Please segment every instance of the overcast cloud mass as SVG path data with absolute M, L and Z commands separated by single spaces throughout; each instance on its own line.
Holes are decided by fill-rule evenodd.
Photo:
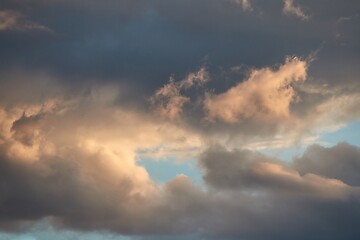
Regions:
M 0 8 L 0 239 L 55 239 L 116 239 L 120 240 L 167 239 L 314 240 L 360 239 L 360 147 L 357 142 L 347 142 L 337 132 L 360 120 L 360 2 L 355 0 L 176 0 L 172 1 L 158 0 L 88 0 L 1 0 Z M 183 174 L 188 162 L 195 162 L 192 175 Z M 160 173 L 173 173 L 170 180 L 158 181 Z M 349 131 L 358 139 L 360 128 L 352 127 Z M 325 136 L 332 133 L 337 143 L 329 143 Z M 157 164 L 155 174 L 150 164 Z

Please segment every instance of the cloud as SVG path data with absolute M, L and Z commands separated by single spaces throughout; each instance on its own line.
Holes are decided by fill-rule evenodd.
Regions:
M 176 82 L 172 77 L 168 83 L 158 90 L 150 99 L 156 113 L 173 120 L 181 120 L 189 129 L 202 135 L 209 141 L 219 141 L 232 147 L 240 145 L 250 149 L 281 148 L 302 144 L 307 145 L 317 141 L 322 133 L 334 131 L 357 119 L 360 115 L 356 107 L 360 101 L 358 92 L 359 86 L 354 82 L 351 87 L 317 83 L 309 72 L 310 62 L 315 63 L 310 57 L 305 60 L 298 57 L 288 57 L 284 63 L 270 67 L 254 68 L 249 71 L 242 81 L 237 80 L 238 75 L 232 75 L 228 80 L 238 82 L 233 86 L 227 88 L 222 92 L 215 88 L 210 91 L 208 87 L 216 81 L 216 75 L 211 75 L 206 72 L 206 76 L 199 79 L 213 79 L 210 83 L 196 91 L 192 91 L 191 86 L 202 85 L 207 81 L 192 82 L 192 74 L 183 80 Z M 223 75 L 230 74 L 232 70 L 223 69 Z M 202 75 L 200 70 L 197 74 Z
M 220 239 L 244 238 L 256 240 L 271 236 L 277 239 L 298 239 L 313 233 L 320 239 L 335 239 L 346 233 L 349 222 L 360 222 L 358 212 L 353 210 L 358 208 L 360 196 L 357 188 L 344 179 L 307 170 L 303 173 L 291 164 L 248 150 L 228 150 L 217 145 L 211 146 L 199 156 L 199 163 L 204 172 L 205 187 L 197 186 L 187 176 L 179 175 L 162 187 L 155 184 L 144 169 L 136 163 L 138 149 L 150 149 L 165 143 L 176 146 L 182 143 L 192 146 L 197 135 L 176 124 L 154 118 L 152 114 L 143 113 L 112 105 L 115 95 L 111 88 L 93 90 L 83 96 L 73 99 L 52 101 L 20 107 L 1 108 L 0 115 L 0 182 L 0 228 L 14 231 L 45 218 L 55 227 L 76 229 L 86 231 L 101 229 L 123 234 L 151 236 L 198 234 L 202 237 Z M 335 235 L 319 229 L 336 229 Z M 325 161 L 311 157 L 306 152 L 302 158 L 309 157 L 314 161 Z M 350 152 L 348 158 L 356 158 L 356 151 Z M 28 152 L 20 152 L 21 148 L 34 153 L 30 159 Z M 342 156 L 329 152 L 333 156 Z M 360 233 L 353 232 L 355 237 Z M 334 221 L 345 215 L 341 220 Z M 321 158 L 328 156 L 320 154 Z
M 15 31 L 29 31 L 34 30 L 51 32 L 52 30 L 45 26 L 31 21 L 26 19 L 23 14 L 19 12 L 10 10 L 0 10 L 0 31 L 4 31 L 8 30 Z
M 293 127 L 299 134 L 298 136 L 304 136 L 309 133 L 315 135 L 321 134 L 325 132 L 333 132 L 345 126 L 346 124 L 355 120 L 360 116 L 357 106 L 360 101 L 360 96 L 358 93 L 358 85 L 353 83 L 351 87 L 321 85 L 313 84 L 305 84 L 296 89 L 300 97 L 301 101 L 292 107 L 294 120 Z
M 55 227 L 88 231 L 105 230 L 117 233 L 144 236 L 162 236 L 169 239 L 186 234 L 193 234 L 212 239 L 242 239 L 259 240 L 269 236 L 279 239 L 301 239 L 316 234 L 318 239 L 335 239 L 348 233 L 348 222 L 356 223 L 360 222 L 358 210 L 360 196 L 358 188 L 349 183 L 346 178 L 310 171 L 312 165 L 304 161 L 305 170 L 299 170 L 291 164 L 248 150 L 229 150 L 213 144 L 199 156 L 199 163 L 204 173 L 204 188 L 195 184 L 187 176 L 179 175 L 161 187 L 153 182 L 143 167 L 137 165 L 137 150 L 143 148 L 151 149 L 164 143 L 171 144 L 194 143 L 188 140 L 195 135 L 178 125 L 160 121 L 149 114 L 134 111 L 111 104 L 117 95 L 112 93 L 113 88 L 91 90 L 87 95 L 72 100 L 70 105 L 64 100 L 51 103 L 1 109 L 0 175 L 0 227 L 9 231 L 17 231 L 22 227 L 31 225 L 45 218 Z M 308 154 L 309 150 L 296 162 L 306 158 L 322 163 L 329 154 L 335 158 L 357 159 L 357 152 L 341 148 L 323 149 L 315 147 L 311 151 L 319 154 Z M 30 158 L 28 152 L 19 152 L 20 146 L 25 149 L 31 149 L 36 153 Z M 360 232 L 352 231 L 353 236 L 359 236 Z M 342 166 L 346 166 L 349 161 L 341 161 Z M 340 223 L 339 216 L 346 216 Z M 358 149 L 350 145 L 348 149 Z M 326 229 L 332 229 L 331 235 Z M 16 148 L 17 155 L 12 154 Z M 343 156 L 342 151 L 349 154 Z
M 343 143 L 339 143 L 333 147 L 327 148 L 323 147 L 319 145 L 313 145 L 308 148 L 303 155 L 303 156 L 295 158 L 294 166 L 297 170 L 303 174 L 307 173 L 311 173 L 330 178 L 334 178 L 339 179 L 347 184 L 354 186 L 360 186 L 360 148 L 344 142 Z
M 242 6 L 243 10 L 246 11 L 252 11 L 253 9 L 251 5 L 251 4 L 250 0 L 232 0 L 236 3 Z
M 300 18 L 304 20 L 308 20 L 309 18 L 310 17 L 306 14 L 304 12 L 300 6 L 296 6 L 294 3 L 294 0 L 284 0 L 284 2 L 283 13 L 287 15 L 293 15 Z
M 196 136 L 168 123 L 161 123 L 152 116 L 116 107 L 111 104 L 117 95 L 113 95 L 113 89 L 91 89 L 88 94 L 70 99 L 49 99 L 45 102 L 37 104 L 19 105 L 0 109 L 0 163 L 1 167 L 0 208 L 0 227 L 4 229 L 16 230 L 24 224 L 31 224 L 45 217 L 56 226 L 88 230 L 105 229 L 123 233 L 141 233 L 162 231 L 168 225 L 161 221 L 149 220 L 154 218 L 158 207 L 161 190 L 149 177 L 145 169 L 137 165 L 138 149 L 152 149 L 165 144 L 171 149 L 178 147 L 186 148 L 187 144 L 194 146 Z
M 257 191 L 282 192 L 289 194 L 311 194 L 336 197 L 342 197 L 347 190 L 347 185 L 340 180 L 323 177 L 313 174 L 308 174 L 302 175 L 283 162 L 266 156 L 265 155 L 247 150 L 240 150 L 228 151 L 215 146 L 214 150 L 210 149 L 200 157 L 200 162 L 204 169 L 204 179 L 210 185 L 218 189 L 247 189 L 250 191 Z
M 318 239 L 336 238 L 346 231 L 348 222 L 359 222 L 357 215 L 351 212 L 359 205 L 359 189 L 346 184 L 342 180 L 308 172 L 300 172 L 292 165 L 256 152 L 245 150 L 227 150 L 220 146 L 212 146 L 200 156 L 200 163 L 204 172 L 204 180 L 213 190 L 223 196 L 221 210 L 217 212 L 218 219 L 223 219 L 226 224 L 219 220 L 218 225 L 215 229 L 224 233 L 230 231 L 233 238 L 256 239 L 274 238 L 279 239 L 302 239 L 306 236 L 314 236 Z M 326 150 L 331 154 L 341 149 L 335 148 Z M 351 239 L 360 233 L 352 232 L 347 238 Z M 326 161 L 326 159 L 313 158 L 313 162 Z M 339 222 L 335 221 L 340 215 L 345 217 Z M 356 158 L 353 152 L 346 157 Z M 346 166 L 346 161 L 338 164 Z M 333 231 L 321 230 L 323 229 L 334 229 Z M 224 201 L 228 197 L 233 200 Z M 325 154 L 320 156 L 326 158 Z
M 182 111 L 182 108 L 185 103 L 189 101 L 189 98 L 181 95 L 180 90 L 178 86 L 175 82 L 173 78 L 171 78 L 168 84 L 164 85 L 161 89 L 157 90 L 153 97 L 150 99 L 151 101 L 154 105 L 158 105 L 157 110 L 160 114 L 162 116 L 168 117 L 170 119 L 175 119 L 179 117 Z
M 0 98 L 0 228 L 8 231 L 27 232 L 29 225 L 46 220 L 62 233 L 70 229 L 132 235 L 140 239 L 185 239 L 184 234 L 195 235 L 194 239 L 243 239 L 252 240 L 275 239 L 311 240 L 360 239 L 360 230 L 353 227 L 360 224 L 360 201 L 358 169 L 359 148 L 345 143 L 329 148 L 313 145 L 292 162 L 286 162 L 248 149 L 284 148 L 295 143 L 308 144 L 317 140 L 321 131 L 331 131 L 359 118 L 358 32 L 354 30 L 359 18 L 335 23 L 341 16 L 356 16 L 360 6 L 351 1 L 330 0 L 327 8 L 315 1 L 307 1 L 306 5 L 315 17 L 312 25 L 302 21 L 285 21 L 280 12 L 308 20 L 308 12 L 294 1 L 242 1 L 224 1 L 212 0 L 136 1 L 32 0 L 27 1 L 3 0 L 0 4 L 2 10 L 0 16 L 1 35 Z M 197 159 L 205 181 L 197 185 L 187 176 L 179 175 L 167 183 L 156 184 L 137 160 L 143 157 L 154 159 Z M 315 60 L 310 63 L 301 58 L 290 58 L 282 62 L 286 55 L 306 56 L 325 41 Z M 56 29 L 57 35 L 30 34 L 26 37 L 13 31 L 47 31 L 45 25 Z M 334 30 L 339 32 L 346 47 L 333 39 Z M 207 65 L 190 74 L 188 69 L 195 69 L 205 57 Z M 253 8 L 258 10 L 256 14 L 243 14 Z M 172 75 L 170 81 L 164 85 L 161 81 Z M 174 173 L 176 169 L 158 169 Z
M 207 112 L 207 119 L 211 121 L 218 119 L 228 123 L 235 123 L 247 119 L 253 119 L 262 122 L 271 122 L 288 119 L 290 116 L 290 104 L 296 100 L 296 94 L 291 84 L 305 80 L 307 76 L 307 62 L 296 58 L 288 58 L 285 63 L 275 70 L 268 68 L 257 69 L 251 71 L 248 78 L 244 81 L 229 89 L 225 92 L 217 95 L 208 95 L 204 102 L 204 107 Z
M 186 78 L 178 82 L 175 82 L 175 79 L 171 76 L 169 82 L 155 92 L 155 93 L 150 99 L 151 103 L 155 106 L 157 111 L 160 115 L 168 118 L 173 120 L 179 118 L 183 110 L 184 104 L 190 101 L 190 98 L 181 94 L 181 91 L 188 89 L 196 85 L 201 86 L 205 84 L 208 80 L 208 74 L 205 68 L 203 67 L 194 73 L 189 73 Z

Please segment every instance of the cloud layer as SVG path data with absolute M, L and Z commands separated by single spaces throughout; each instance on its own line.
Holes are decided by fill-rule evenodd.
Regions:
M 120 238 L 125 234 L 131 239 L 242 239 L 251 240 L 280 239 L 352 240 L 360 238 L 360 230 L 354 227 L 360 224 L 360 148 L 355 144 L 358 129 L 352 125 L 353 142 L 346 143 L 336 131 L 360 119 L 359 20 L 360 6 L 356 0 L 346 1 L 328 0 L 326 8 L 322 2 L 307 0 L 241 0 L 105 1 L 63 0 L 50 1 L 36 0 L 1 0 L 0 5 L 0 146 L 0 232 L 11 232 L 14 236 L 29 231 L 44 222 L 61 234 L 72 230 L 100 234 L 105 232 Z M 171 180 L 159 181 L 145 162 L 156 161 L 156 170 L 172 176 Z M 185 176 L 182 169 L 189 162 L 197 164 L 192 170 L 197 176 Z M 326 134 L 333 133 L 335 145 L 330 145 Z M 283 157 L 296 150 L 299 155 Z
M 11 125 L 2 122 L 3 129 L 1 149 L 1 228 L 9 230 L 15 230 L 45 218 L 57 227 L 87 230 L 105 229 L 119 233 L 141 235 L 200 234 L 205 237 L 261 239 L 270 236 L 280 239 L 299 239 L 314 233 L 317 239 L 336 239 L 341 236 L 357 237 L 360 233 L 355 231 L 348 232 L 350 221 L 354 224 L 359 222 L 359 214 L 356 210 L 359 206 L 358 172 L 353 166 L 359 165 L 359 148 L 345 143 L 339 144 L 331 148 L 326 148 L 315 145 L 309 147 L 303 156 L 296 158 L 292 164 L 249 150 L 226 150 L 223 146 L 213 145 L 203 151 L 199 157 L 199 164 L 204 174 L 205 188 L 196 185 L 187 176 L 179 175 L 161 188 L 152 182 L 145 170 L 136 164 L 134 152 L 131 148 L 132 139 L 136 141 L 138 146 L 143 140 L 145 147 L 151 138 L 152 143 L 157 142 L 145 125 L 140 132 L 128 127 L 127 120 L 134 123 L 135 119 L 124 112 L 120 113 L 126 120 L 119 121 L 115 115 L 104 112 L 102 116 L 107 116 L 107 125 L 115 124 L 110 133 L 98 123 L 88 122 L 79 126 L 76 120 L 78 116 L 73 110 L 69 110 L 58 117 L 64 127 L 60 130 L 49 129 L 49 124 L 56 127 L 58 122 L 52 115 L 59 112 L 44 112 L 40 115 L 23 115 Z M 88 133 L 86 129 L 96 129 L 96 135 Z M 27 127 L 37 131 L 39 135 L 34 135 Z M 83 114 L 88 115 L 94 110 L 87 109 Z M 116 134 L 120 128 L 124 139 Z M 35 152 L 32 156 L 26 153 L 21 151 Z M 348 175 L 347 167 L 354 169 Z M 67 131 L 73 131 L 72 137 Z

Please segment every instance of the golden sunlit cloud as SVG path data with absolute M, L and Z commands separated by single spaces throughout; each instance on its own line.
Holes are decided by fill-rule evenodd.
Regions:
M 306 80 L 307 73 L 307 63 L 297 58 L 288 58 L 285 63 L 276 70 L 268 68 L 252 70 L 249 75 L 248 79 L 239 83 L 225 92 L 217 95 L 208 95 L 204 102 L 204 107 L 208 114 L 207 119 L 211 121 L 218 119 L 230 123 L 234 123 L 245 119 L 252 118 L 264 122 L 283 121 L 290 117 L 290 104 L 296 100 L 296 93 L 290 84 Z

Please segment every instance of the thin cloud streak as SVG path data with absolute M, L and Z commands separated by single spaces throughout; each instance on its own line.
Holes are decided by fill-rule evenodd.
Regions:
M 301 7 L 297 5 L 295 5 L 294 0 L 284 0 L 284 2 L 283 13 L 287 15 L 293 15 L 302 19 L 303 20 L 308 20 L 311 18 L 306 14 L 305 14 Z
M 15 31 L 38 31 L 53 32 L 52 30 L 45 26 L 31 21 L 27 19 L 24 15 L 19 12 L 10 10 L 1 10 L 0 13 L 0 31 L 8 31 L 6 30 Z

